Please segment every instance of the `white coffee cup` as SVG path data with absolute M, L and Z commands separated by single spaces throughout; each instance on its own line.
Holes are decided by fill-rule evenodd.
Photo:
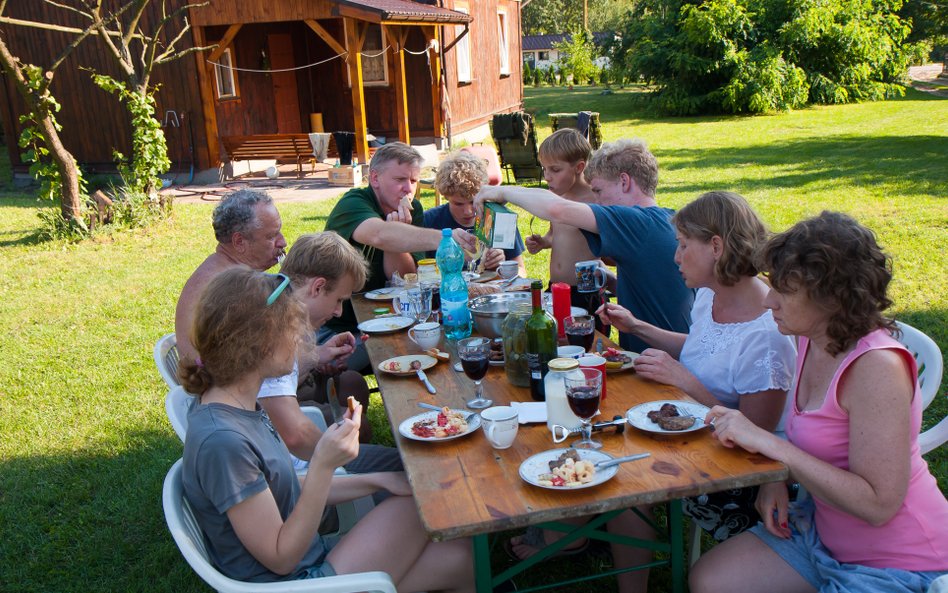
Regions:
M 440 343 L 441 335 L 441 325 L 436 322 L 427 322 L 416 325 L 408 330 L 408 335 L 411 340 L 423 349 L 427 349 L 435 347 Z
M 557 346 L 557 357 L 564 358 L 570 358 L 577 359 L 586 354 L 585 349 L 581 346 L 573 345 Z
M 515 261 L 511 260 L 502 262 L 497 268 L 497 272 L 500 277 L 504 279 L 508 279 L 513 278 L 519 274 L 519 264 Z
M 484 435 L 494 449 L 507 449 L 513 444 L 519 428 L 519 419 L 517 409 L 507 406 L 496 406 L 483 410 L 481 414 Z

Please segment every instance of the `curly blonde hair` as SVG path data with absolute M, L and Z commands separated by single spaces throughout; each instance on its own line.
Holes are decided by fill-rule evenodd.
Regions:
M 466 199 L 473 199 L 488 178 L 487 168 L 483 159 L 468 152 L 462 151 L 457 151 L 448 155 L 441 163 L 436 171 L 435 187 L 438 192 L 445 196 Z
M 299 344 L 309 332 L 308 314 L 301 302 L 293 296 L 289 286 L 268 306 L 267 299 L 283 280 L 280 276 L 258 272 L 239 266 L 220 273 L 206 287 L 197 303 L 190 338 L 200 358 L 196 360 L 183 359 L 179 365 L 178 376 L 187 393 L 201 395 L 213 386 L 229 385 L 253 370 L 281 346 L 291 341 Z
M 723 243 L 723 253 L 715 264 L 715 276 L 724 286 L 733 286 L 743 277 L 757 277 L 758 271 L 756 258 L 759 250 L 768 238 L 768 232 L 764 224 L 743 197 L 733 192 L 715 191 L 705 193 L 679 210 L 672 218 L 672 222 L 680 233 L 688 237 L 708 243 L 714 235 L 720 237 Z

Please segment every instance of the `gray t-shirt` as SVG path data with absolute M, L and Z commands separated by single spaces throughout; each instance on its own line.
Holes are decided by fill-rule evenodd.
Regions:
M 255 559 L 240 542 L 226 514 L 231 507 L 269 488 L 278 507 L 281 517 L 285 521 L 297 502 L 300 492 L 300 484 L 291 462 L 288 450 L 263 410 L 248 411 L 216 403 L 204 405 L 197 403 L 189 412 L 183 459 L 183 483 L 184 491 L 203 533 L 211 561 L 222 573 L 241 581 L 263 582 L 296 579 L 305 568 L 323 562 L 328 551 L 318 535 L 294 571 L 285 576 L 273 573 Z

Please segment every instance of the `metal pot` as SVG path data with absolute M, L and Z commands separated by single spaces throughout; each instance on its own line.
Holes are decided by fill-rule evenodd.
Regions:
M 485 337 L 495 338 L 502 337 L 502 326 L 505 318 L 515 303 L 528 303 L 532 301 L 531 293 L 526 291 L 518 291 L 485 295 L 470 300 L 469 306 L 473 319 L 476 333 Z M 548 314 L 552 315 L 552 296 L 549 292 L 542 295 L 544 308 Z M 576 316 L 588 314 L 583 308 L 571 307 L 571 314 Z

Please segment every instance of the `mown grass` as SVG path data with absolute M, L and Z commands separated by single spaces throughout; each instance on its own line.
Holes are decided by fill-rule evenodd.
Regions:
M 151 352 L 157 337 L 172 329 L 175 300 L 186 277 L 214 246 L 208 222 L 213 204 L 177 205 L 173 219 L 146 230 L 100 237 L 73 246 L 34 240 L 39 205 L 32 196 L 0 187 L 0 332 L 5 338 L 0 353 L 0 580 L 4 591 L 206 591 L 184 562 L 166 531 L 160 505 L 161 480 L 182 449 L 162 409 L 165 389 L 154 368 Z M 548 112 L 594 109 L 601 113 L 606 141 L 626 136 L 647 138 L 662 167 L 659 200 L 676 208 L 708 189 L 730 189 L 744 194 L 776 231 L 825 208 L 847 211 L 874 229 L 895 260 L 894 315 L 928 333 L 948 353 L 948 131 L 938 124 L 948 116 L 948 104 L 913 90 L 901 101 L 812 109 L 769 117 L 651 119 L 636 101 L 634 89 L 600 97 L 599 90 L 527 89 L 526 106 L 536 108 L 542 125 Z M 321 228 L 334 202 L 280 204 L 288 241 Z M 562 574 L 599 570 L 601 559 L 555 562 L 543 568 Z M 948 452 L 944 448 L 927 456 L 944 492 L 948 487 Z M 948 414 L 948 398 L 942 397 L 924 414 L 926 427 Z M 387 442 L 385 414 L 377 404 L 372 419 L 381 442 Z M 533 275 L 545 274 L 547 259 L 536 256 L 527 265 Z M 657 571 L 652 590 L 667 589 L 667 572 Z M 614 590 L 612 580 L 588 587 L 597 592 Z M 521 217 L 521 228 L 526 233 L 530 217 Z M 520 586 L 535 581 L 530 577 L 517 580 Z

